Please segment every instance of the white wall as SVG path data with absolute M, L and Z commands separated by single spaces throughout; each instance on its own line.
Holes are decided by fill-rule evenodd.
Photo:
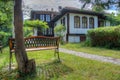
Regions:
M 80 42 L 80 36 L 69 36 L 68 38 L 68 42 Z
M 98 26 L 98 17 L 96 16 L 87 15 L 79 14 L 70 13 L 70 33 L 72 34 L 76 33 L 74 34 L 87 34 L 87 32 L 90 28 L 89 27 L 89 17 L 93 17 L 95 22 L 94 23 L 94 27 L 97 28 Z M 80 18 L 80 22 L 81 20 L 80 24 L 80 28 L 74 28 L 74 16 L 79 16 Z M 88 19 L 87 23 L 88 21 L 88 27 L 86 28 L 82 28 L 82 16 L 86 16 Z
M 92 17 L 94 18 L 94 28 L 98 28 L 98 16 L 89 15 L 79 14 L 69 13 L 69 31 L 70 29 L 69 33 L 72 34 L 87 34 L 87 31 L 90 30 L 89 25 L 89 18 Z M 68 36 L 68 42 L 80 42 L 80 36 Z M 80 18 L 80 28 L 74 28 L 74 16 L 79 16 Z M 65 20 L 66 25 L 65 23 L 66 28 L 66 32 L 65 32 L 67 35 L 67 14 L 65 14 L 65 15 L 57 21 L 56 20 L 56 25 L 60 25 L 61 23 L 61 19 L 63 19 L 65 16 L 65 18 L 66 22 Z M 87 23 L 88 21 L 87 25 L 88 24 L 87 28 L 82 28 L 82 17 L 85 16 L 86 16 L 88 20 Z M 109 21 L 105 21 L 106 23 L 105 24 L 106 26 L 110 26 L 110 22 Z M 66 36 L 65 34 L 64 41 L 66 41 Z
M 62 20 L 65 16 L 65 25 L 66 29 L 64 38 L 63 38 L 65 42 L 66 40 L 67 28 L 67 14 L 64 15 L 64 16 L 59 19 L 59 20 L 55 22 L 56 26 L 61 24 L 61 18 Z
M 110 26 L 110 22 L 109 21 L 105 21 L 105 26 Z

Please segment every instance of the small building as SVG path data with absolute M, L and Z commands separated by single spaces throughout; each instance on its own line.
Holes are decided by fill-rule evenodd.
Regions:
M 64 41 L 69 42 L 80 42 L 85 40 L 86 38 L 87 31 L 91 29 L 105 26 L 110 26 L 110 22 L 106 20 L 106 15 L 105 17 L 104 13 L 100 13 L 92 11 L 85 10 L 81 10 L 77 8 L 70 7 L 66 7 L 62 9 L 58 15 L 53 18 L 51 22 L 54 23 L 54 26 L 62 24 L 66 27 L 65 38 L 64 36 Z

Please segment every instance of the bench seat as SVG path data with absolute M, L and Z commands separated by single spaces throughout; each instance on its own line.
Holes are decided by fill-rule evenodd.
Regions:
M 24 49 L 27 51 L 35 51 L 44 50 L 48 50 L 57 49 L 57 47 L 56 47 L 52 46 L 54 47 L 44 47 L 34 48 L 30 48 Z M 10 51 L 13 53 L 16 51 L 14 49 Z

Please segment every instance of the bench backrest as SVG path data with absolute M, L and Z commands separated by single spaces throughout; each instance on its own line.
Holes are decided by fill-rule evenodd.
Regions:
M 25 47 L 28 48 L 34 48 L 47 47 L 53 47 L 53 46 L 58 48 L 59 46 L 59 37 L 52 37 L 38 36 L 31 36 L 33 37 L 26 38 L 24 39 Z M 15 43 L 15 39 L 14 38 L 10 38 L 9 41 L 9 43 L 10 51 L 15 49 L 16 44 Z

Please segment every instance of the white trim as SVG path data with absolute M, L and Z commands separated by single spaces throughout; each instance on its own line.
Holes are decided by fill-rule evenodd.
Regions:
M 90 29 L 89 23 L 90 25 L 89 21 L 89 18 L 91 17 L 87 16 L 87 29 Z

